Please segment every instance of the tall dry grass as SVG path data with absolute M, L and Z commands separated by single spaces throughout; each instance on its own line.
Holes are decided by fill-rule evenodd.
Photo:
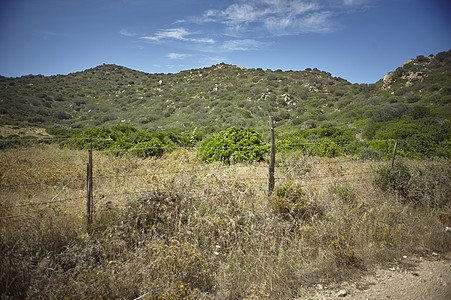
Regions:
M 449 161 L 413 162 L 404 163 L 413 171 L 409 180 L 422 188 L 413 201 L 395 189 L 384 189 L 373 181 L 387 161 L 361 161 L 351 158 L 330 159 L 301 156 L 295 153 L 277 154 L 276 189 L 271 199 L 266 196 L 267 168 L 266 163 L 225 165 L 201 163 L 192 152 L 180 150 L 156 159 L 142 159 L 126 154 L 119 156 L 94 153 L 94 226 L 92 234 L 86 234 L 85 217 L 85 184 L 87 153 L 48 146 L 37 147 L 2 151 L 0 162 L 2 199 L 0 217 L 19 215 L 25 212 L 34 212 L 30 216 L 0 220 L 0 286 L 2 298 L 91 299 L 131 299 L 144 295 L 149 299 L 287 299 L 300 296 L 304 287 L 352 278 L 367 268 L 411 253 L 426 255 L 431 252 L 450 251 L 451 241 L 443 232 L 447 216 L 451 212 L 449 179 L 450 171 Z

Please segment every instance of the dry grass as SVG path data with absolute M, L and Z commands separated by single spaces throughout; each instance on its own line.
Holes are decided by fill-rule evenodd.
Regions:
M 50 135 L 46 132 L 45 128 L 31 127 L 17 127 L 9 125 L 1 125 L 0 128 L 0 135 L 6 137 L 7 137 L 11 135 L 16 135 L 22 137 L 36 137 L 40 138 L 45 137 L 50 137 Z
M 287 299 L 297 297 L 303 287 L 346 279 L 358 275 L 360 270 L 411 253 L 426 254 L 431 251 L 450 251 L 450 239 L 442 233 L 445 225 L 439 220 L 450 213 L 449 161 L 407 163 L 416 170 L 417 181 L 425 183 L 420 202 L 410 202 L 391 190 L 384 191 L 372 183 L 379 167 L 389 162 L 360 161 L 349 158 L 329 159 L 299 156 L 294 153 L 277 155 L 276 190 L 271 200 L 266 197 L 267 169 L 265 163 L 228 165 L 199 163 L 194 153 L 180 150 L 156 159 L 140 159 L 130 155 L 116 156 L 94 153 L 94 181 L 95 212 L 93 233 L 87 236 L 85 225 L 85 180 L 87 153 L 48 146 L 30 148 L 5 150 L 1 153 L 0 168 L 2 199 L 0 217 L 16 215 L 33 210 L 34 215 L 0 221 L 0 293 L 4 299 L 38 298 L 132 299 L 144 294 L 149 299 Z

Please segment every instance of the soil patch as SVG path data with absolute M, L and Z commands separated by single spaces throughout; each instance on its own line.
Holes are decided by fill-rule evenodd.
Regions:
M 426 258 L 421 257 L 411 258 L 405 256 L 397 262 L 385 267 L 379 267 L 370 271 L 358 281 L 352 282 L 347 282 L 330 286 L 317 285 L 314 289 L 305 290 L 305 295 L 297 299 L 310 299 L 314 300 L 321 299 L 354 299 L 358 300 L 371 299 L 426 299 L 447 300 L 451 299 L 451 251 L 450 253 L 439 255 L 435 253 L 430 257 Z

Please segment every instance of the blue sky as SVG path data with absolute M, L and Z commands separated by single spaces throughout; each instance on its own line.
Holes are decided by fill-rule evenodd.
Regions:
M 317 68 L 356 83 L 373 83 L 398 67 L 405 61 L 420 55 L 434 54 L 451 49 L 451 1 L 447 0 L 197 0 L 0 0 L 0 75 L 14 77 L 31 74 L 55 75 L 77 72 L 105 63 L 115 64 L 150 73 L 176 73 L 182 70 L 207 67 L 222 62 L 250 68 L 293 70 L 303 70 L 307 68 Z

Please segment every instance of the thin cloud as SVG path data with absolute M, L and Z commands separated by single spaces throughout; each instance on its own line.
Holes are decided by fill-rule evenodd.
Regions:
M 343 0 L 344 5 L 349 6 L 357 6 L 369 3 L 370 2 L 375 2 L 374 0 L 370 1 L 372 0 Z
M 174 53 L 169 53 L 165 56 L 171 59 L 175 59 L 173 60 L 179 59 L 183 59 L 189 56 L 188 54 Z
M 316 11 L 320 9 L 320 5 L 316 2 L 301 0 L 251 0 L 245 2 L 237 3 L 230 5 L 224 10 L 210 10 L 206 11 L 200 20 L 205 23 L 211 22 L 221 24 L 226 26 L 228 31 L 233 31 L 242 33 L 255 30 L 256 28 L 276 35 L 280 32 L 288 30 L 294 34 L 301 32 L 322 30 L 329 27 L 325 19 L 323 23 L 316 23 L 315 29 L 310 26 L 302 27 L 305 23 L 301 20 L 309 13 Z
M 136 34 L 129 32 L 123 29 L 122 29 L 118 32 L 122 35 L 128 37 L 132 37 L 136 36 Z
M 243 51 L 258 50 L 264 48 L 270 44 L 271 43 L 264 43 L 256 40 L 250 39 L 242 39 L 240 40 L 229 40 L 224 42 L 222 46 L 222 48 L 225 52 L 236 51 Z
M 190 42 L 203 43 L 212 44 L 216 43 L 214 42 L 216 41 L 210 38 L 196 38 L 188 37 L 193 35 L 193 33 L 191 33 L 185 29 L 183 28 L 172 28 L 174 29 L 169 29 L 161 30 L 154 35 L 152 36 L 144 36 L 140 38 L 142 39 L 152 41 L 160 41 L 168 39 Z
M 325 33 L 335 31 L 341 27 L 333 18 L 337 15 L 350 10 L 353 11 L 357 8 L 362 7 L 372 2 L 377 2 L 381 0 L 239 0 L 222 10 L 216 9 L 212 9 L 205 11 L 201 17 L 196 17 L 189 20 L 198 24 L 205 24 L 212 23 L 225 26 L 225 34 L 245 37 L 250 35 L 254 36 L 268 37 L 286 35 L 296 35 L 306 33 Z M 188 19 L 180 22 L 189 22 Z
M 130 37 L 134 37 L 138 40 L 161 44 L 167 44 L 173 47 L 206 53 L 224 53 L 236 51 L 253 51 L 262 49 L 273 44 L 267 41 L 275 37 L 313 33 L 331 33 L 344 27 L 336 21 L 338 15 L 345 13 L 355 13 L 370 4 L 381 0 L 236 0 L 223 9 L 210 9 L 197 16 L 187 17 L 174 22 L 173 24 L 184 24 L 179 27 L 159 30 L 150 35 L 134 34 L 122 29 L 119 34 Z M 175 53 L 170 53 L 165 56 L 173 60 L 185 58 L 185 54 Z M 197 24 L 195 32 L 189 29 L 192 24 Z
M 175 28 L 173 29 L 162 30 L 156 33 L 156 35 L 152 36 L 145 36 L 141 38 L 144 39 L 158 41 L 164 39 L 169 39 L 186 40 L 185 36 L 186 36 L 190 33 L 183 28 Z

